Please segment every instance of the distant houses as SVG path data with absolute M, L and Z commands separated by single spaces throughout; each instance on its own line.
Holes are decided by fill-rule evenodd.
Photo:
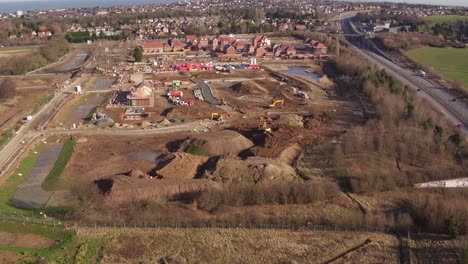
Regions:
M 322 55 L 327 54 L 327 47 L 322 43 L 318 41 L 311 38 L 307 38 L 302 44 L 302 48 L 306 49 L 313 53 L 314 54 L 318 55 Z
M 297 55 L 297 48 L 290 44 L 278 43 L 272 44 L 272 41 L 265 35 L 258 35 L 252 38 L 250 43 L 230 36 L 224 36 L 220 35 L 213 37 L 204 36 L 186 35 L 185 40 L 178 38 L 172 38 L 165 42 L 161 40 L 144 40 L 139 43 L 145 54 L 155 54 L 168 52 L 197 51 L 209 52 L 219 57 L 228 57 L 251 56 L 262 57 L 266 56 L 283 57 L 291 57 Z M 322 43 L 316 40 L 309 38 L 302 43 L 301 48 L 315 55 L 322 55 L 327 54 L 327 47 Z

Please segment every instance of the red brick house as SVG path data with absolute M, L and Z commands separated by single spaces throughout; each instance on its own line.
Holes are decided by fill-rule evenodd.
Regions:
M 180 41 L 181 40 L 176 39 L 172 39 L 171 41 L 170 39 L 170 43 L 173 51 L 183 51 L 184 49 L 185 44 Z
M 192 45 L 197 39 L 196 35 L 186 35 L 186 43 Z
M 165 52 L 169 52 L 173 51 L 173 48 L 168 43 L 164 43 L 163 46 L 163 51 Z
M 142 82 L 138 84 L 131 88 L 130 92 L 127 96 L 127 98 L 130 102 L 131 106 L 146 107 L 153 107 L 154 105 L 154 93 L 152 87 L 148 82 L 144 81 L 142 81 Z
M 244 49 L 244 51 L 250 54 L 253 54 L 255 50 L 255 47 L 253 45 L 249 44 L 247 44 Z
M 236 49 L 236 50 L 241 52 L 242 51 L 243 51 L 246 45 L 243 41 L 236 41 L 232 44 Z
M 327 48 L 324 44 L 320 43 L 316 43 L 313 48 L 313 53 L 316 54 L 327 54 Z
M 258 57 L 262 57 L 266 55 L 266 53 L 267 53 L 265 48 L 263 47 L 257 47 L 256 49 L 255 47 L 254 56 Z
M 216 50 L 217 49 L 219 45 L 219 41 L 217 37 L 214 37 L 211 41 L 212 46 L 212 50 Z
M 209 38 L 206 36 L 202 36 L 204 37 L 200 37 L 198 40 L 199 45 L 197 46 L 204 48 L 206 48 L 208 46 L 209 42 Z
M 275 56 L 277 57 L 285 55 L 286 56 L 292 56 L 296 55 L 297 51 L 296 50 L 293 46 L 280 44 L 278 44 L 273 47 L 273 56 Z
M 225 45 L 223 49 L 223 53 L 227 55 L 232 55 L 236 54 L 236 48 L 233 48 L 235 47 L 229 44 L 227 45 Z
M 271 43 L 270 39 L 266 38 L 268 37 L 264 35 L 256 35 L 252 40 L 252 45 L 255 47 L 270 47 Z
M 158 40 L 147 40 L 149 41 L 144 41 L 142 45 L 141 46 L 143 50 L 144 53 L 160 53 L 164 52 L 164 43 Z

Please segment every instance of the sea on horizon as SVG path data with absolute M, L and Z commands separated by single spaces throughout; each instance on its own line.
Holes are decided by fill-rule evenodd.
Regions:
M 18 1 L 8 0 L 5 2 L 0 0 L 0 13 L 13 13 L 19 10 L 23 11 L 44 10 L 60 9 L 73 8 L 90 8 L 99 6 L 101 7 L 124 6 L 128 6 L 150 4 L 166 3 L 175 2 L 174 0 L 81 0 L 71 1 L 67 0 L 61 1 L 54 0 L 50 1 L 45 0 L 27 1 Z

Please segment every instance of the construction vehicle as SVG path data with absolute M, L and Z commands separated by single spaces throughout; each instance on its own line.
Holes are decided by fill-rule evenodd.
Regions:
M 224 97 L 222 97 L 220 98 L 221 102 L 222 105 L 226 105 L 226 103 Z
M 284 103 L 284 99 L 279 99 L 281 100 L 276 100 L 271 104 L 268 106 L 271 108 L 276 108 L 279 107 L 277 106 L 282 107 Z
M 223 119 L 223 116 L 222 115 L 218 113 L 212 112 L 211 116 L 211 120 L 220 121 L 224 120 Z
M 262 117 L 260 117 L 258 121 L 259 122 L 258 129 L 263 130 L 264 132 L 264 134 L 268 134 L 272 132 L 272 129 L 268 127 L 266 120 Z

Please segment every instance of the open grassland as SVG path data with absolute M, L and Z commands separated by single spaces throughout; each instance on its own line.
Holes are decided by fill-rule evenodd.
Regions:
M 38 154 L 45 145 L 41 144 L 32 149 L 23 159 L 19 164 L 17 168 L 11 176 L 5 181 L 0 184 L 0 211 L 22 211 L 22 209 L 19 209 L 10 204 L 10 200 L 13 195 L 21 184 L 25 181 L 27 176 L 32 169 L 37 159 Z
M 181 228 L 146 229 L 134 228 L 79 228 L 75 231 L 66 231 L 29 224 L 6 222 L 0 222 L 0 235 L 6 239 L 0 240 L 0 259 L 5 263 L 44 263 L 36 261 L 42 260 L 48 263 L 178 263 L 182 264 L 193 263 L 330 263 L 406 263 L 409 258 L 405 241 L 401 243 L 395 235 L 370 233 L 275 230 L 264 229 L 260 230 L 239 228 L 235 229 L 221 229 L 215 228 L 203 229 Z M 466 236 L 452 241 L 442 237 L 436 240 L 421 237 L 411 241 L 413 260 L 417 263 L 461 263 L 464 257 L 463 249 Z M 426 255 L 430 249 L 430 256 Z
M 15 56 L 31 54 L 33 51 L 37 51 L 39 47 L 40 46 L 21 46 L 15 47 L 17 46 L 13 47 L 6 47 L 0 48 L 0 58 L 7 58 Z
M 453 21 L 462 20 L 468 20 L 468 16 L 456 15 L 433 15 L 435 16 L 430 16 L 424 17 L 425 22 L 426 21 L 429 21 L 435 24 L 436 23 L 441 23 Z
M 366 253 L 356 257 L 363 263 L 382 263 L 387 261 L 395 263 L 398 259 L 397 240 L 394 236 L 388 235 L 361 233 L 315 232 L 296 232 L 285 230 L 202 229 L 104 229 L 78 229 L 76 237 L 77 250 L 67 250 L 73 254 L 73 258 L 78 263 L 239 263 L 317 263 L 329 261 L 350 249 L 368 240 L 373 241 Z M 354 259 L 347 262 L 352 263 L 358 259 Z M 63 259 L 71 259 L 69 256 Z
M 72 245 L 75 237 L 73 231 L 64 231 L 57 229 L 43 227 L 40 225 L 34 225 L 10 222 L 0 222 L 0 263 L 38 263 L 39 259 L 43 258 L 48 259 L 61 259 L 63 255 L 63 249 L 70 245 Z M 74 263 L 69 261 L 61 262 L 62 263 Z
M 419 48 L 408 51 L 407 55 L 412 59 L 431 68 L 442 75 L 446 78 L 450 80 L 458 81 L 462 81 L 466 89 L 468 86 L 468 49 L 443 48 L 423 47 L 424 48 Z
M 71 138 L 67 141 L 66 141 L 62 149 L 59 157 L 55 163 L 54 166 L 43 183 L 42 186 L 45 190 L 53 190 L 60 189 L 61 186 L 58 185 L 58 179 L 60 175 L 61 175 L 69 161 L 73 153 L 74 148 L 75 144 L 75 139 Z

